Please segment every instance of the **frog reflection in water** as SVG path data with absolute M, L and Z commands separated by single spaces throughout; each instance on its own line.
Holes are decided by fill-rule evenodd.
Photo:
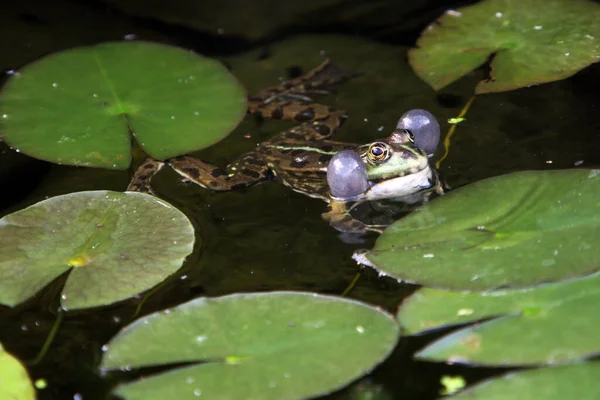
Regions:
M 366 224 L 350 216 L 350 211 L 356 204 L 366 201 L 407 197 L 421 192 L 425 198 L 434 190 L 441 194 L 441 187 L 436 172 L 430 167 L 427 153 L 416 145 L 411 131 L 397 127 L 388 137 L 361 145 L 328 140 L 347 118 L 346 112 L 328 106 L 314 103 L 309 96 L 313 94 L 326 93 L 329 88 L 350 78 L 351 74 L 344 73 L 328 60 L 306 75 L 264 90 L 248 99 L 248 112 L 266 118 L 294 120 L 302 123 L 262 143 L 254 150 L 240 156 L 223 170 L 191 156 L 184 155 L 164 161 L 147 159 L 136 172 L 127 190 L 151 193 L 150 180 L 166 162 L 182 176 L 203 187 L 217 191 L 225 191 L 245 188 L 266 180 L 273 179 L 300 193 L 326 201 L 329 209 L 321 216 L 339 231 L 362 233 L 370 230 L 380 232 L 383 226 Z M 357 176 L 346 176 L 343 171 L 327 174 L 329 164 L 333 156 L 343 150 L 349 150 L 360 165 Z M 439 124 L 437 133 L 431 154 L 435 149 L 439 135 Z M 343 157 L 336 163 L 343 166 L 345 161 Z

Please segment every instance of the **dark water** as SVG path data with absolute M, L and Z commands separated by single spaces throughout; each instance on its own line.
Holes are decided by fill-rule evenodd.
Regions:
M 15 69 L 48 53 L 70 47 L 119 39 L 134 33 L 139 39 L 160 41 L 195 49 L 201 53 L 222 58 L 251 91 L 276 82 L 278 77 L 306 71 L 317 62 L 293 54 L 304 54 L 310 40 L 323 41 L 336 61 L 345 68 L 365 72 L 365 76 L 351 82 L 322 102 L 346 109 L 351 117 L 337 139 L 362 143 L 376 137 L 379 126 L 391 126 L 401 113 L 410 108 L 428 108 L 443 121 L 458 114 L 483 73 L 478 71 L 436 94 L 413 75 L 406 63 L 406 46 L 412 45 L 424 25 L 447 8 L 456 8 L 467 2 L 438 1 L 406 3 L 407 11 L 391 19 L 392 2 L 373 2 L 381 7 L 366 7 L 361 18 L 351 24 L 334 17 L 335 8 L 284 24 L 256 40 L 199 31 L 151 18 L 131 16 L 105 3 L 61 0 L 56 2 L 26 1 L 3 4 L 0 70 Z M 277 290 L 307 290 L 339 295 L 357 273 L 357 265 L 349 258 L 355 249 L 371 247 L 374 237 L 367 237 L 363 244 L 347 244 L 319 218 L 325 204 L 271 183 L 232 193 L 214 193 L 182 183 L 173 171 L 165 171 L 154 180 L 157 193 L 187 214 L 199 231 L 197 249 L 180 272 L 145 303 L 142 314 L 173 306 L 197 296 L 216 296 L 235 292 Z M 468 122 L 460 126 L 440 171 L 450 186 L 458 187 L 484 178 L 518 170 L 572 168 L 576 165 L 596 169 L 600 163 L 600 125 L 599 118 L 600 69 L 593 65 L 568 80 L 505 93 L 479 96 L 468 115 Z M 39 394 L 42 399 L 69 399 L 78 394 L 87 399 L 102 399 L 119 376 L 101 377 L 95 369 L 101 356 L 101 346 L 132 317 L 139 298 L 115 306 L 67 315 L 44 362 L 29 369 L 33 378 L 45 377 L 50 387 Z M 51 196 L 82 190 L 106 189 L 125 190 L 130 173 L 58 166 L 36 161 L 2 147 L 0 151 L 0 212 L 1 216 Z M 440 375 L 465 375 L 470 383 L 502 371 L 412 361 L 411 355 L 440 333 L 402 340 L 393 355 L 368 379 L 382 385 L 391 398 L 432 399 L 438 396 Z M 12 353 L 24 360 L 34 358 L 55 320 L 56 301 L 60 280 L 17 309 L 0 308 L 0 341 Z M 247 120 L 228 139 L 200 153 L 201 157 L 221 165 L 290 124 Z M 415 289 L 366 270 L 350 297 L 394 311 L 401 300 Z M 330 38 L 331 33 L 339 33 L 352 40 L 372 40 L 374 44 L 355 46 L 354 52 L 344 47 L 343 40 Z M 277 76 L 257 77 L 251 65 L 276 64 Z M 344 391 L 331 395 L 336 398 L 348 398 L 348 392 Z M 316 39 L 301 39 L 305 33 L 317 34 Z M 246 132 L 253 132 L 251 142 L 243 137 Z M 356 2 L 348 1 L 346 6 L 358 7 Z

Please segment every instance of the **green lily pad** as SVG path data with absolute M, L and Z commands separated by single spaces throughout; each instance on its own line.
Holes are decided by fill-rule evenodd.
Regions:
M 542 399 L 547 400 L 582 399 L 592 400 L 597 398 L 600 388 L 600 381 L 598 377 L 600 373 L 600 362 L 590 362 L 582 364 L 536 369 L 520 372 L 509 373 L 497 378 L 491 379 L 478 384 L 450 398 L 456 400 L 462 399 L 467 400 L 503 400 L 507 399 L 534 400 Z
M 220 140 L 234 128 L 246 112 L 246 97 L 243 89 L 220 63 L 183 49 L 159 44 L 140 42 L 119 42 L 72 49 L 50 55 L 25 67 L 10 77 L 0 93 L 0 128 L 3 138 L 9 145 L 30 156 L 57 163 L 119 169 L 127 169 L 131 160 L 131 133 L 144 151 L 155 159 L 165 159 L 206 147 Z
M 19 361 L 3 349 L 0 344 L 0 399 L 23 400 L 34 400 L 36 397 L 35 390 L 29 378 L 27 371 Z
M 107 346 L 101 365 L 105 369 L 124 369 L 186 362 L 194 364 L 118 386 L 114 393 L 126 399 L 194 399 L 198 397 L 226 399 L 300 399 L 328 393 L 367 373 L 388 356 L 398 340 L 398 327 L 393 318 L 381 310 L 356 301 L 302 292 L 272 292 L 265 293 L 236 294 L 217 298 L 198 298 L 175 308 L 141 318 L 120 332 Z
M 417 74 L 437 91 L 485 63 L 493 55 L 490 74 L 492 79 L 478 84 L 475 93 L 499 92 L 564 79 L 591 64 L 600 61 L 600 7 L 596 2 L 585 0 L 487 0 L 468 7 L 448 11 L 433 24 L 426 28 L 417 42 L 417 47 L 409 52 L 409 62 Z
M 128 298 L 157 284 L 176 271 L 193 248 L 195 231 L 186 216 L 167 203 L 152 196 L 133 192 L 90 191 L 69 194 L 51 198 L 4 217 L 0 221 L 0 303 L 13 306 L 29 298 L 58 276 L 70 270 L 68 278 L 62 292 L 61 304 L 64 309 L 78 309 L 108 304 Z
M 551 364 L 571 362 L 600 353 L 600 344 L 596 336 L 600 326 L 600 316 L 596 309 L 600 299 L 600 276 L 596 275 L 591 277 L 519 290 L 513 289 L 479 293 L 460 293 L 424 288 L 415 293 L 402 304 L 397 317 L 400 324 L 406 334 L 418 334 L 428 330 L 485 319 L 490 320 L 466 327 L 441 338 L 416 354 L 422 359 L 494 366 Z
M 598 170 L 573 169 L 549 171 L 525 171 L 483 180 L 458 189 L 436 199 L 388 227 L 378 239 L 372 251 L 366 253 L 366 262 L 373 265 L 382 273 L 397 279 L 435 287 L 456 290 L 481 290 L 509 286 L 516 287 L 586 275 L 599 270 L 600 247 L 595 244 L 600 232 L 600 175 Z

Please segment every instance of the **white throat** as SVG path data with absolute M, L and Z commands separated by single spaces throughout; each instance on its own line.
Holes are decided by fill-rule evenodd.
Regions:
M 374 183 L 366 193 L 363 199 L 368 201 L 394 198 L 412 195 L 420 191 L 428 189 L 432 186 L 433 172 L 428 164 L 424 169 L 416 173 L 383 181 L 378 183 Z

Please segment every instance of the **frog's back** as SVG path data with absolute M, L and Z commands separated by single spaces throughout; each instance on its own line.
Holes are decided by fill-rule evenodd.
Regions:
M 325 140 L 312 142 L 304 142 L 282 137 L 263 144 L 260 151 L 275 179 L 294 190 L 314 198 L 320 198 L 327 201 L 329 189 L 327 183 L 326 177 L 328 164 L 333 155 L 344 149 L 354 149 L 356 145 Z

